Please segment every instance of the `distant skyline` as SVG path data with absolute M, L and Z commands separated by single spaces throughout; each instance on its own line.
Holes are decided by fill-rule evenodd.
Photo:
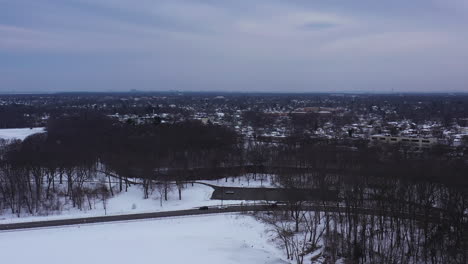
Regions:
M 249 0 L 224 1 L 214 0 L 79 0 L 0 0 L 0 93 L 25 93 L 87 91 L 92 92 L 128 91 L 135 89 L 141 91 L 166 91 L 170 90 L 193 91 L 268 92 L 358 92 L 382 93 L 419 92 L 468 92 L 468 0 L 400 0 L 386 1 L 364 0 L 349 1 L 335 0 Z

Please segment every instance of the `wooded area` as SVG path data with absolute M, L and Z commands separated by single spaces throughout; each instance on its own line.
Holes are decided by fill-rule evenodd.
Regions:
M 184 182 L 200 179 L 213 179 L 252 173 L 260 176 L 273 175 L 274 181 L 291 193 L 287 211 L 274 211 L 260 217 L 274 226 L 290 257 L 300 261 L 303 254 L 317 246 L 318 238 L 323 238 L 326 253 L 331 260 L 347 255 L 362 263 L 468 263 L 468 194 L 467 163 L 447 147 L 437 146 L 427 150 L 415 151 L 400 145 L 374 145 L 364 140 L 334 140 L 312 139 L 298 136 L 285 138 L 282 142 L 268 143 L 242 137 L 227 127 L 193 121 L 136 125 L 129 122 L 119 122 L 102 115 L 87 113 L 48 119 L 47 133 L 33 135 L 22 141 L 0 141 L 0 207 L 20 216 L 23 210 L 32 215 L 43 214 L 60 208 L 60 198 L 71 201 L 76 208 L 91 207 L 93 202 L 106 200 L 117 192 L 122 192 L 137 179 L 143 190 L 143 197 L 156 188 L 166 200 L 168 189 L 177 188 L 181 199 Z M 324 206 L 323 210 L 307 211 L 308 202 L 297 199 L 293 192 L 298 189 L 313 190 L 336 190 L 339 194 L 339 201 L 321 201 L 313 204 Z M 338 212 L 326 212 L 325 207 L 338 206 Z M 300 232 L 305 232 L 302 241 L 297 237 Z M 118 188 L 111 187 L 117 180 Z

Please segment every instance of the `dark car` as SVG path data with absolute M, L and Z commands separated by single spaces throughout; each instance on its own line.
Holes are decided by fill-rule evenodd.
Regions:
M 209 209 L 208 206 L 203 206 L 199 207 L 199 210 L 208 210 Z

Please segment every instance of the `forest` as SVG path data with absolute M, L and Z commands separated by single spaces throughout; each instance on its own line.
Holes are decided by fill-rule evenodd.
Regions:
M 92 201 L 104 201 L 119 192 L 124 192 L 129 185 L 141 184 L 144 198 L 155 189 L 160 189 L 165 198 L 169 189 L 177 189 L 181 200 L 184 184 L 193 180 L 233 177 L 247 173 L 261 176 L 270 175 L 278 185 L 290 191 L 291 197 L 283 202 L 287 206 L 255 214 L 274 228 L 289 257 L 302 264 L 304 254 L 319 246 L 323 247 L 328 259 L 335 260 L 344 256 L 361 263 L 468 263 L 468 180 L 466 176 L 468 165 L 460 154 L 445 146 L 435 146 L 429 149 L 416 151 L 403 145 L 377 145 L 361 139 L 340 140 L 311 138 L 301 135 L 291 136 L 276 142 L 266 142 L 242 136 L 226 126 L 190 121 L 136 125 L 131 122 L 121 122 L 93 111 L 77 114 L 51 116 L 47 122 L 46 133 L 33 135 L 22 141 L 0 141 L 0 209 L 20 216 L 24 213 L 31 215 L 42 215 L 59 208 L 61 200 L 66 199 L 79 209 L 92 206 Z M 340 200 L 302 201 L 293 194 L 297 190 L 337 190 Z

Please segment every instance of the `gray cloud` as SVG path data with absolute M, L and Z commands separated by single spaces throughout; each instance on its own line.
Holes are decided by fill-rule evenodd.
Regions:
M 26 0 L 0 1 L 9 11 L 0 11 L 0 58 L 8 56 L 8 62 L 0 59 L 0 74 L 9 78 L 0 78 L 0 90 L 127 90 L 131 89 L 246 90 L 320 91 L 357 90 L 384 91 L 389 89 L 418 91 L 467 90 L 468 76 L 464 71 L 467 67 L 468 47 L 467 19 L 457 14 L 468 9 L 462 0 L 455 0 L 453 5 L 445 1 L 415 1 L 410 4 L 402 0 L 376 5 L 368 0 L 345 4 L 341 1 L 314 2 L 308 1 L 225 1 L 75 0 L 69 1 L 47 0 L 32 3 Z

